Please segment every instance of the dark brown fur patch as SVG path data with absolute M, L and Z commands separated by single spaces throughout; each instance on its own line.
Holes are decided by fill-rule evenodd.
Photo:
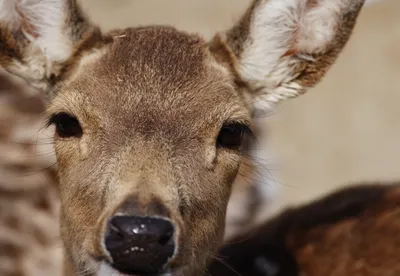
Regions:
M 351 275 L 375 276 L 384 275 L 395 275 L 400 272 L 399 259 L 393 251 L 400 239 L 399 231 L 400 227 L 400 209 L 399 184 L 367 184 L 341 190 L 309 204 L 288 210 L 266 223 L 258 230 L 239 237 L 226 244 L 220 251 L 221 262 L 215 260 L 209 269 L 211 275 L 220 275 L 265 276 L 280 275 L 284 276 L 307 275 L 315 276 L 326 275 L 344 276 Z

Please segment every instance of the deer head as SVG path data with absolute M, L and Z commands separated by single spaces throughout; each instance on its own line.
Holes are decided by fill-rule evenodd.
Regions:
M 281 101 L 301 95 L 318 82 L 333 63 L 348 40 L 364 0 L 255 0 L 240 21 L 228 31 L 217 34 L 211 41 L 164 26 L 156 26 L 122 29 L 104 33 L 87 19 L 74 0 L 1 0 L 0 5 L 0 66 L 47 92 L 49 125 L 55 125 L 54 143 L 59 167 L 59 188 L 62 204 L 61 218 L 65 255 L 65 275 L 72 275 L 184 275 L 202 275 L 207 262 L 216 251 L 223 237 L 226 210 L 233 183 L 252 137 L 252 119 L 255 114 L 266 111 Z

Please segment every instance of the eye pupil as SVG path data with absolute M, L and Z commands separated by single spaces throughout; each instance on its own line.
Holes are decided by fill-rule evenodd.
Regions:
M 221 129 L 217 139 L 217 147 L 237 150 L 241 147 L 243 139 L 243 137 L 246 132 L 250 132 L 250 131 L 247 126 L 244 125 L 239 123 L 231 123 L 229 124 L 225 124 Z
M 65 138 L 72 137 L 80 137 L 82 134 L 82 130 L 78 120 L 73 116 L 69 114 L 65 113 L 59 113 L 54 115 L 53 115 L 49 121 L 49 124 L 54 124 L 56 128 L 56 132 L 58 136 Z

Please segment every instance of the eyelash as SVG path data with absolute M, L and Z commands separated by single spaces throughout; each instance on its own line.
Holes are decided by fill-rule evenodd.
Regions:
M 217 148 L 223 148 L 233 150 L 237 150 L 241 149 L 246 138 L 251 140 L 255 140 L 255 136 L 250 127 L 245 124 L 237 122 L 227 122 L 222 126 L 217 139 Z
M 55 114 L 53 114 L 47 121 L 47 126 L 54 125 L 55 125 L 56 129 L 56 132 L 58 136 L 64 138 L 77 137 L 81 137 L 83 133 L 82 129 L 79 122 L 76 117 L 70 114 L 63 112 Z

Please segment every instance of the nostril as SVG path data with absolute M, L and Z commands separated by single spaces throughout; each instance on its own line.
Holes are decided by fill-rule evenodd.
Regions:
M 169 231 L 162 235 L 158 242 L 159 242 L 160 245 L 165 245 L 172 240 L 173 234 L 174 234 L 173 231 Z
M 115 224 L 115 221 L 111 220 L 109 224 L 109 228 L 110 232 L 114 233 L 117 236 L 121 238 L 123 238 L 125 236 L 122 230 L 122 229 L 119 228 L 118 225 Z
M 121 272 L 129 272 L 129 274 L 156 274 L 163 270 L 170 261 L 174 254 L 175 250 L 175 228 L 171 221 L 166 219 L 150 217 L 120 216 L 115 216 L 108 222 L 108 230 L 105 239 L 105 246 L 113 261 L 112 265 Z

